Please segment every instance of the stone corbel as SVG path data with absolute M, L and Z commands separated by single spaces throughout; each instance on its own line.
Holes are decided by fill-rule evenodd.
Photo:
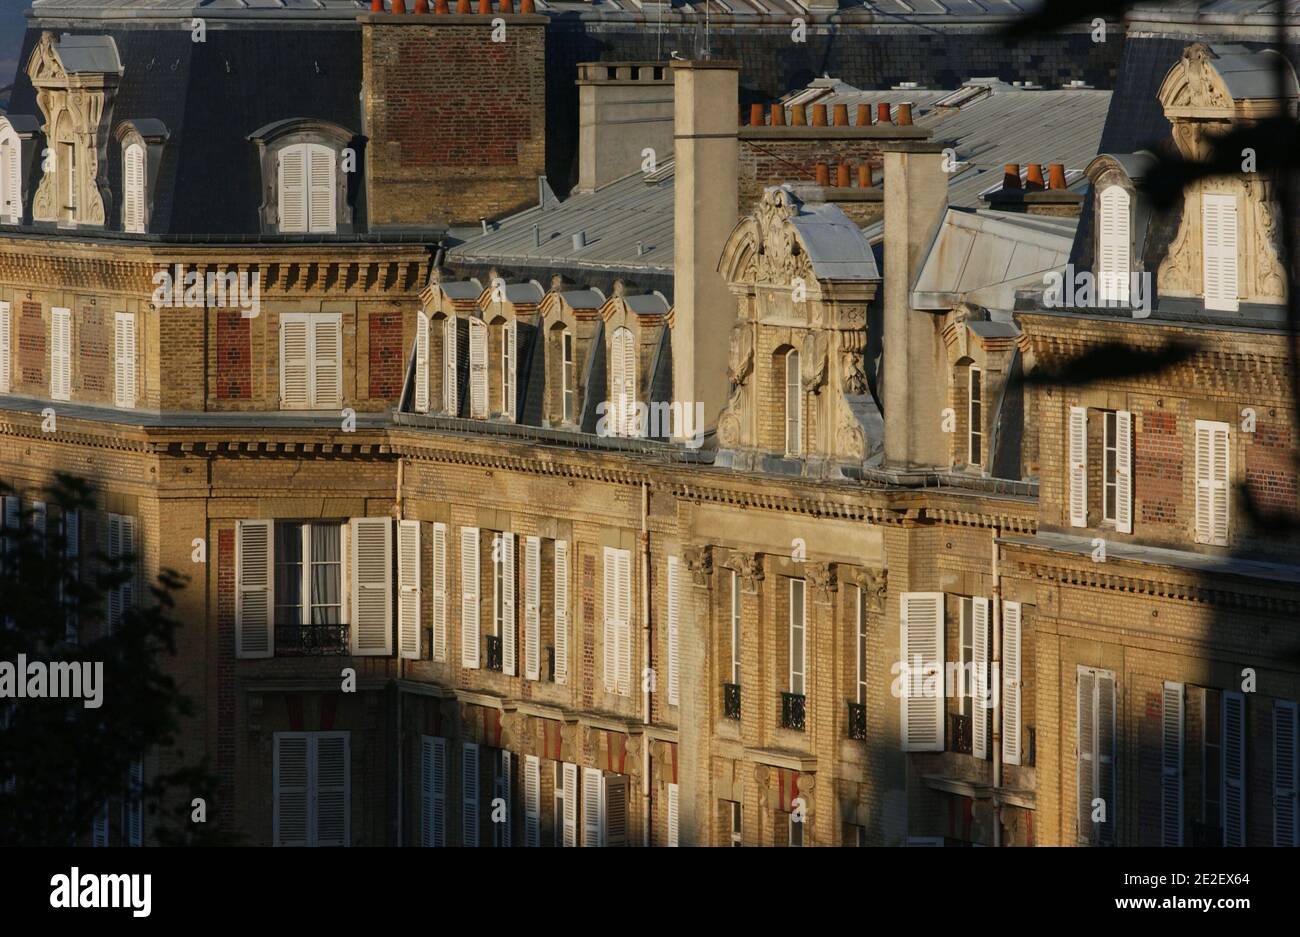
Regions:
M 713 569 L 712 547 L 707 545 L 687 547 L 683 552 L 683 557 L 687 567 L 691 574 L 694 585 L 698 587 L 707 588 Z
M 837 564 L 827 563 L 807 563 L 805 567 L 806 571 L 806 579 L 813 590 L 814 600 L 820 604 L 830 604 L 833 600 L 833 594 L 838 591 Z
M 758 583 L 762 581 L 764 576 L 763 553 L 744 553 L 732 551 L 729 564 L 741 577 L 743 591 L 750 593 L 756 593 L 759 588 Z

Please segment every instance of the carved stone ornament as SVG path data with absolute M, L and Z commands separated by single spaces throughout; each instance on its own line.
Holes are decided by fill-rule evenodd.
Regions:
M 802 390 L 806 393 L 817 394 L 826 385 L 829 365 L 828 344 L 826 332 L 818 332 L 810 335 L 800 361 Z
M 760 243 L 756 273 L 759 282 L 789 284 L 797 277 L 812 279 L 810 262 L 797 237 L 794 229 L 788 222 L 799 213 L 800 201 L 785 187 L 775 187 L 765 191 L 755 211 Z
M 805 577 L 812 588 L 815 600 L 822 603 L 826 603 L 832 601 L 832 594 L 838 590 L 838 578 L 835 564 L 825 563 L 806 563 L 805 568 Z
M 758 584 L 764 577 L 762 554 L 733 551 L 729 559 L 729 566 L 739 574 L 744 592 L 757 592 Z

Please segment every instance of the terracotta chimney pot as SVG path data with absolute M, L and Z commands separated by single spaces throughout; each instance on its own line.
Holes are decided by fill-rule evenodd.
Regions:
M 461 15 L 466 15 L 472 13 L 470 0 L 457 0 L 456 14 Z
M 428 0 L 415 0 L 415 3 L 413 12 L 416 14 L 429 14 L 430 10 Z
M 837 187 L 846 188 L 851 186 L 850 175 L 850 168 L 848 164 L 842 162 L 837 165 L 836 182 Z
M 791 126 L 807 126 L 806 111 L 806 106 L 802 104 L 797 104 L 792 106 L 791 111 L 791 118 L 790 122 Z
M 1027 166 L 1026 179 L 1026 188 L 1033 190 L 1041 190 L 1045 187 L 1044 182 L 1041 164 L 1032 163 Z
M 896 123 L 900 126 L 910 126 L 913 124 L 912 115 L 912 102 L 906 102 L 898 104 L 898 113 Z
M 396 15 L 405 14 L 406 12 L 404 0 L 392 0 L 392 13 Z
M 1055 190 L 1065 190 L 1067 187 L 1064 163 L 1051 163 L 1049 166 L 1049 188 Z
M 860 127 L 865 126 L 870 126 L 872 122 L 870 104 L 860 104 L 857 106 L 856 119 L 856 125 Z
M 493 13 L 492 0 L 479 0 L 478 7 L 478 13 L 482 15 L 490 15 Z
M 813 113 L 812 126 L 823 127 L 828 126 L 827 115 L 827 106 L 824 104 L 813 104 Z
M 765 123 L 765 108 L 763 104 L 759 103 L 753 103 L 750 108 L 750 117 L 749 122 L 750 126 L 763 126 Z
M 435 15 L 446 15 L 450 13 L 450 10 L 448 0 L 435 0 L 434 11 Z
M 775 103 L 770 106 L 770 126 L 784 126 L 786 123 L 784 106 L 779 103 Z
M 847 104 L 835 104 L 833 107 L 833 117 L 832 121 L 833 125 L 838 127 L 849 126 L 849 117 Z
M 817 163 L 815 167 L 815 181 L 818 186 L 825 187 L 829 187 L 829 167 L 827 163 Z
M 530 15 L 535 13 L 535 5 L 534 0 L 521 0 L 519 12 L 524 15 Z
M 862 188 L 868 188 L 872 187 L 874 183 L 872 177 L 872 166 L 868 163 L 863 163 L 858 165 L 858 185 Z
M 514 14 L 513 4 L 513 0 L 500 0 L 498 8 L 498 12 L 502 14 Z
M 877 123 L 891 123 L 890 105 L 885 102 L 877 102 Z
M 1004 179 L 1002 187 L 1005 190 L 1013 189 L 1017 190 L 1021 189 L 1020 168 L 1019 164 L 1004 164 Z
M 384 0 L 372 0 L 371 13 L 381 13 L 385 12 Z

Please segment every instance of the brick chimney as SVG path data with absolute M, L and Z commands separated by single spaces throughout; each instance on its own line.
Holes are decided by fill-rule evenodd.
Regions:
M 737 114 L 739 63 L 724 60 L 672 61 L 674 85 L 674 142 L 675 158 L 673 360 L 674 399 L 686 406 L 703 401 L 706 428 L 713 428 L 727 397 L 728 336 L 735 317 L 736 303 L 717 267 L 720 252 L 739 217 L 737 172 L 738 156 Z
M 576 192 L 587 192 L 638 170 L 643 162 L 642 151 L 647 147 L 655 150 L 657 164 L 673 152 L 673 77 L 666 63 L 646 62 L 596 62 L 578 64 L 579 112 L 579 178 Z
M 545 173 L 545 16 L 496 13 L 492 17 L 459 13 L 466 6 L 458 2 L 456 14 L 362 14 L 363 132 L 369 141 L 364 159 L 370 229 L 441 226 L 502 217 L 536 203 L 537 177 Z M 510 41 L 491 42 L 494 19 L 504 19 Z

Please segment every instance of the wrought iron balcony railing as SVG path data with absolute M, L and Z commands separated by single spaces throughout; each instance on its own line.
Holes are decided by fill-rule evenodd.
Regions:
M 503 670 L 502 639 L 498 636 L 486 635 L 487 647 L 487 668 L 491 670 L 499 671 Z
M 866 740 L 866 705 L 850 701 L 848 705 L 848 739 L 862 741 Z
M 973 750 L 972 741 L 972 717 L 955 713 L 950 715 L 950 721 L 951 727 L 949 743 L 949 751 L 964 754 L 972 754 Z
M 724 717 L 728 719 L 737 720 L 741 719 L 741 688 L 739 684 L 725 683 L 723 687 L 723 707 Z
M 801 731 L 805 730 L 806 695 L 782 692 L 781 697 L 781 725 L 785 728 Z
M 547 669 L 546 681 L 550 682 L 555 682 L 556 668 L 556 660 L 555 647 L 552 645 L 546 647 Z
M 277 656 L 322 656 L 345 655 L 350 653 L 350 630 L 348 624 L 308 624 L 277 622 L 275 629 L 275 652 Z

